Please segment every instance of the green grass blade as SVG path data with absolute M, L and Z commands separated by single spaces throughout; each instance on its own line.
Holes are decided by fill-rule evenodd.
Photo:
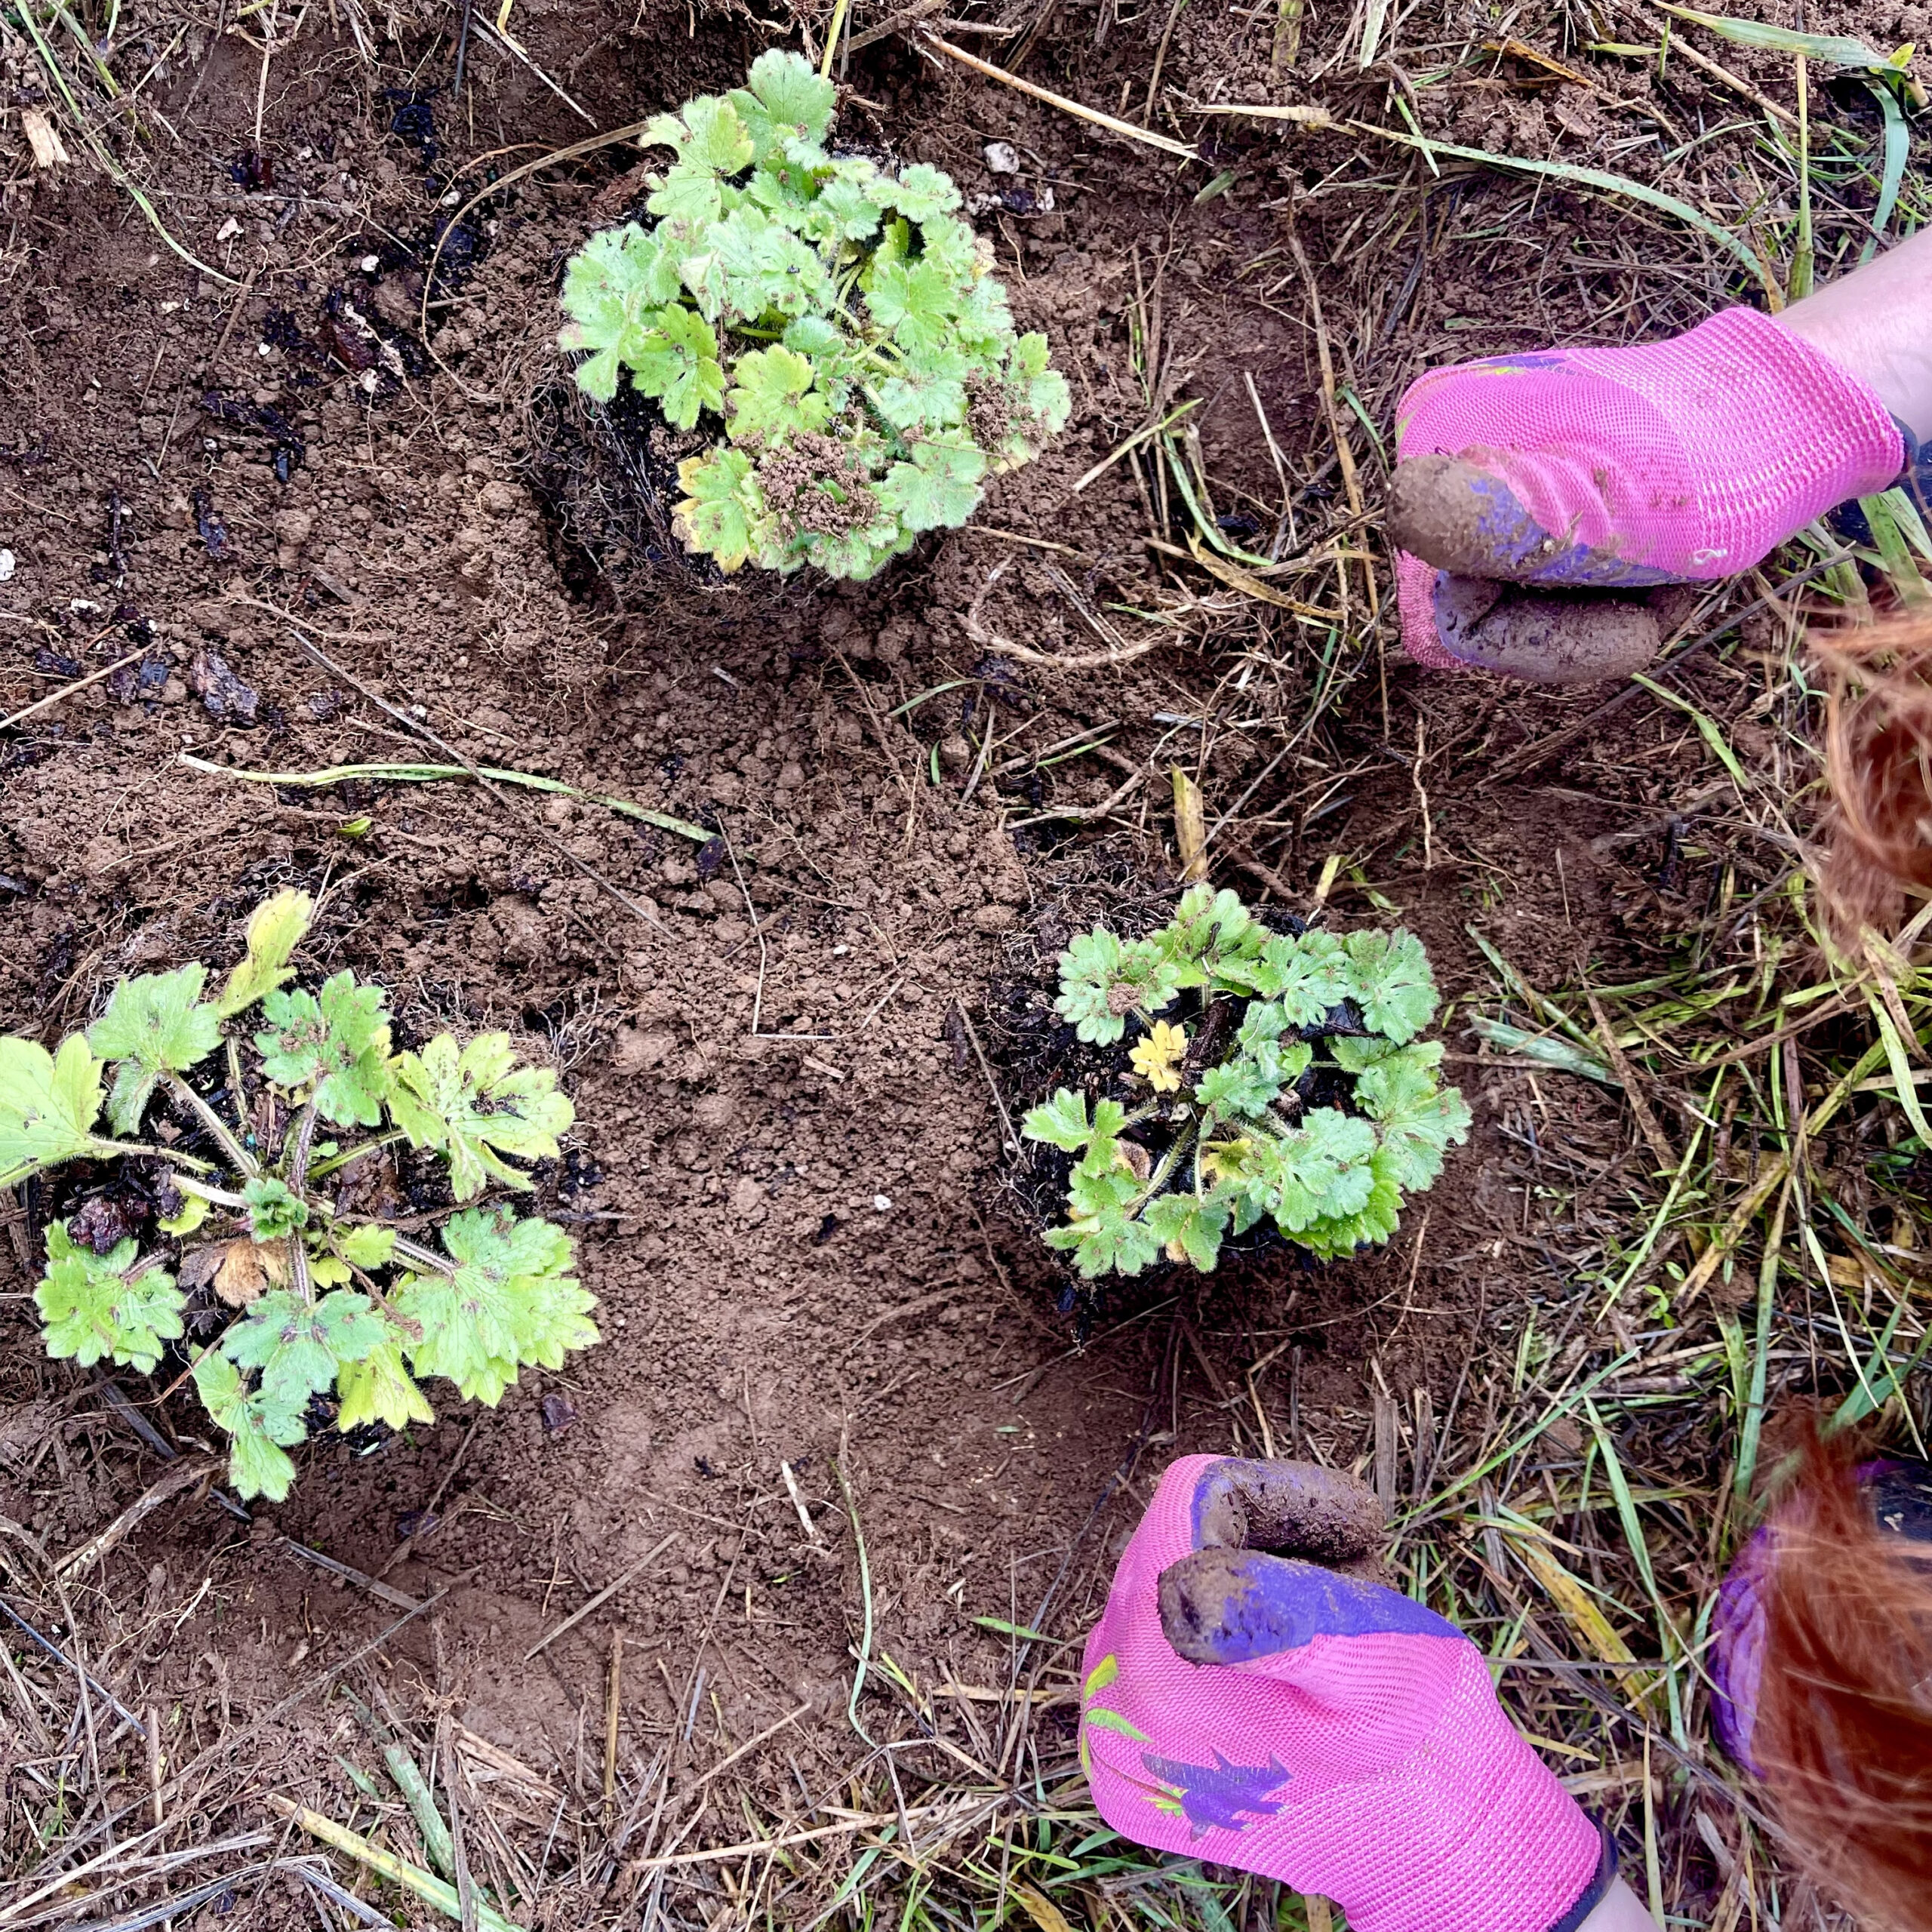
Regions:
M 1737 755 L 1714 721 L 1694 705 L 1641 673 L 1635 673 L 1631 680 L 1666 703 L 1683 712 L 1693 722 L 1702 738 L 1743 791 L 1750 789 L 1745 773 Z
M 1875 234 L 1865 243 L 1859 257 L 1861 264 L 1871 260 L 1895 212 L 1910 152 L 1910 131 L 1893 86 L 1876 77 L 1867 78 L 1866 85 L 1878 100 L 1884 121 L 1882 169 L 1879 196 L 1871 220 Z
M 205 774 L 242 781 L 318 789 L 352 779 L 395 783 L 429 783 L 466 780 L 472 777 L 470 768 L 461 765 L 375 763 L 340 765 L 308 772 L 266 772 L 222 765 L 182 752 L 179 762 Z M 509 769 L 478 766 L 475 772 L 485 779 L 545 792 L 580 798 L 703 844 L 718 835 L 712 830 L 614 795 L 595 793 L 560 780 Z
M 1472 1016 L 1469 1022 L 1471 1029 L 1488 1044 L 1551 1066 L 1610 1086 L 1621 1088 L 1621 1083 L 1607 1065 L 1562 1038 L 1538 1034 L 1481 1016 Z
M 1829 65 L 1857 69 L 1880 69 L 1889 66 L 1888 59 L 1856 38 L 1844 35 L 1828 35 L 1798 31 L 1754 20 L 1715 16 L 1660 0 L 1660 11 L 1691 22 L 1734 44 L 1756 49 L 1798 55 Z

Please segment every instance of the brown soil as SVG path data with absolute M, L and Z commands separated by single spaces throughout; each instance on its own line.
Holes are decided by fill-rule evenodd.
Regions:
M 1589 326 L 1580 278 L 1519 296 L 1487 278 L 1484 242 L 1441 248 L 1520 191 L 1479 178 L 1429 196 L 1429 227 L 1364 282 L 1370 202 L 1321 190 L 1337 137 L 1214 133 L 1236 182 L 1204 202 L 1163 158 L 881 41 L 854 57 L 848 126 L 953 171 L 971 195 L 1029 193 L 984 217 L 1023 325 L 1045 328 L 1076 399 L 1060 444 L 992 491 L 974 528 L 858 586 L 709 585 L 648 549 L 603 577 L 540 481 L 562 260 L 635 193 L 608 155 L 529 181 L 477 212 L 478 260 L 440 307 L 432 366 L 414 337 L 426 239 L 456 159 L 585 129 L 527 69 L 473 46 L 465 117 L 426 95 L 424 125 L 314 29 L 266 98 L 272 189 L 238 184 L 254 148 L 258 63 L 196 30 L 155 103 L 192 127 L 165 209 L 183 243 L 242 285 L 203 278 L 162 248 L 126 202 L 78 171 L 25 203 L 7 331 L 0 502 L 17 562 L 0 608 L 6 711 L 54 691 L 78 666 L 114 677 L 63 699 L 0 741 L 0 1026 L 49 1039 L 85 1023 L 118 974 L 224 959 L 266 894 L 295 883 L 321 903 L 306 957 L 382 980 L 415 1032 L 505 1026 L 563 1070 L 579 1126 L 542 1199 L 572 1227 L 606 1340 L 550 1374 L 370 1454 L 324 1440 L 287 1505 L 244 1524 L 184 1501 L 140 1524 L 90 1580 L 121 1609 L 125 1642 L 96 1659 L 118 1696 L 157 1708 L 175 1762 L 396 1615 L 386 1600 L 297 1560 L 277 1532 L 435 1605 L 382 1654 L 391 1694 L 451 1699 L 465 1724 L 581 1793 L 601 1760 L 602 1680 L 614 1628 L 629 1645 L 623 1758 L 648 1758 L 681 1728 L 720 1750 L 802 1703 L 816 1786 L 848 1755 L 844 1705 L 862 1607 L 835 1465 L 842 1450 L 869 1558 L 881 1652 L 923 1684 L 993 1681 L 1006 1641 L 976 1615 L 1078 1631 L 1153 1473 L 1169 1455 L 1271 1427 L 1281 1441 L 1364 1467 L 1376 1386 L 1430 1392 L 1440 1417 L 1485 1325 L 1542 1291 L 1519 1147 L 1539 1076 L 1480 1066 L 1463 1017 L 1492 995 L 1471 921 L 1533 981 L 1653 962 L 1658 881 L 1694 897 L 1709 881 L 1656 818 L 1689 736 L 1683 719 L 1629 713 L 1580 732 L 1555 762 L 1509 755 L 1584 718 L 1589 699 L 1426 678 L 1389 651 L 1285 758 L 1279 718 L 1314 704 L 1322 638 L 1146 549 L 1146 474 L 1123 463 L 1076 496 L 1073 484 L 1148 417 L 1136 355 L 1167 398 L 1189 384 L 1205 469 L 1246 535 L 1279 503 L 1244 373 L 1277 440 L 1312 481 L 1298 513 L 1344 520 L 1291 239 L 1305 245 L 1329 293 L 1329 325 L 1372 408 L 1425 361 Z M 1478 1120 L 1473 1140 L 1386 1251 L 1309 1272 L 1291 1256 L 1102 1310 L 1090 1340 L 1057 1312 L 1064 1277 L 1009 1210 L 1001 1120 L 961 1014 L 998 1030 L 988 987 L 1036 972 L 1080 918 L 1170 888 L 1170 761 L 1238 821 L 1215 844 L 1217 874 L 1309 911 L 1331 853 L 1345 867 L 1329 902 L 1343 924 L 1400 915 L 1429 943 L 1453 1002 L 1450 1044 Z M 99 1378 L 48 1364 L 38 1348 L 24 1258 L 38 1247 L 31 1215 L 0 1245 L 0 1509 L 57 1554 L 97 1531 L 162 1472 Z M 730 82 L 761 41 L 731 15 L 518 9 L 532 55 L 606 127 Z M 470 758 L 608 791 L 722 835 L 721 852 L 591 806 L 462 786 L 269 786 L 180 761 L 281 774 L 426 755 L 378 696 Z M 1181 14 L 1164 69 L 1195 97 L 1302 97 L 1269 79 L 1266 34 L 1254 46 L 1198 6 Z M 1146 85 L 1149 45 L 1124 29 L 1048 62 L 1055 84 L 1112 107 Z M 334 1777 L 330 1713 L 266 1719 L 259 1742 L 297 1787 Z M 1496 122 L 1521 152 L 1556 137 L 1541 94 L 1498 88 L 1454 109 L 1457 137 Z M 1137 635 L 1158 595 L 1195 602 L 1158 649 L 1111 669 L 1038 661 Z M 201 1447 L 198 1409 L 122 1378 L 170 1445 Z M 1621 1145 L 1611 1097 L 1563 1101 L 1571 1133 Z M 535 1641 L 592 1593 L 651 1557 L 595 1614 L 528 1661 Z M 1029 755 L 1115 720 L 1102 755 L 1038 768 Z M 1114 798 L 1108 839 L 1041 821 Z M 1625 218 L 1600 203 L 1565 217 L 1599 240 L 1627 239 Z M 998 752 L 972 787 L 961 736 L 996 728 Z M 1011 143 L 1019 177 L 992 175 L 983 144 Z M 1690 319 L 1674 281 L 1654 320 Z

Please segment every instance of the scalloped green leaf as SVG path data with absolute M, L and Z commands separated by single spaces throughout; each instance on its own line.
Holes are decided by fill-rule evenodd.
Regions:
M 344 970 L 325 981 L 318 996 L 300 990 L 270 992 L 263 1001 L 266 1029 L 254 1037 L 265 1077 L 286 1090 L 309 1091 L 319 1116 L 339 1126 L 377 1126 L 382 1121 L 382 1103 L 389 1088 L 388 1052 L 389 1037 L 385 993 L 381 987 L 358 985 L 352 973 Z
M 213 1052 L 222 1039 L 220 1016 L 214 1006 L 200 1003 L 207 969 L 194 962 L 168 974 L 144 975 L 117 983 L 105 1013 L 88 1029 L 88 1044 L 103 1061 L 118 1063 L 108 1112 L 118 1133 L 133 1134 L 163 1072 L 183 1072 Z
M 43 1340 L 49 1355 L 87 1367 L 106 1359 L 147 1374 L 158 1367 L 165 1343 L 183 1337 L 185 1301 L 172 1276 L 158 1264 L 137 1267 L 139 1243 L 130 1237 L 103 1257 L 69 1238 L 66 1222 L 54 1222 L 45 1231 L 48 1264 L 34 1296 L 43 1324 Z
M 419 1328 L 421 1338 L 407 1347 L 416 1374 L 441 1376 L 454 1381 L 463 1396 L 495 1405 L 525 1363 L 560 1367 L 565 1350 L 586 1346 L 599 1339 L 589 1315 L 595 1303 L 569 1273 L 572 1245 L 561 1230 L 540 1220 L 517 1220 L 500 1212 L 472 1210 L 455 1214 L 443 1232 L 444 1246 L 457 1266 L 453 1276 L 426 1274 L 409 1278 L 392 1298 L 399 1315 Z
M 392 1063 L 395 1084 L 389 1099 L 392 1116 L 414 1145 L 440 1151 L 449 1161 L 452 1188 L 458 1200 L 472 1199 L 492 1180 L 525 1189 L 532 1185 L 528 1174 L 508 1164 L 503 1155 L 526 1160 L 558 1158 L 558 1137 L 572 1124 L 575 1113 L 569 1098 L 558 1091 L 553 1070 L 518 1063 L 507 1033 L 481 1034 L 461 1049 L 450 1034 L 438 1035 L 419 1054 L 404 1051 Z
M 988 468 L 986 455 L 971 444 L 934 441 L 920 441 L 913 448 L 911 461 L 895 463 L 878 485 L 878 498 L 887 507 L 897 512 L 906 529 L 915 531 L 964 525 L 980 501 L 980 483 Z
M 1420 940 L 1404 928 L 1389 933 L 1368 931 L 1350 933 L 1344 942 L 1350 992 L 1361 1006 L 1367 1025 L 1401 1045 L 1426 1026 L 1437 1011 L 1438 995 L 1426 952 Z
M 729 392 L 731 434 L 735 443 L 754 439 L 776 445 L 798 434 L 823 429 L 831 414 L 828 399 L 813 390 L 817 372 L 808 358 L 781 345 L 742 355 L 736 367 L 737 384 Z
M 294 1481 L 296 1469 L 284 1449 L 304 1439 L 306 1431 L 301 1408 L 248 1389 L 235 1365 L 218 1350 L 211 1349 L 198 1360 L 192 1371 L 198 1392 L 211 1419 L 230 1437 L 229 1475 L 238 1494 L 245 1501 L 259 1496 L 272 1503 L 285 1500 Z
M 57 1054 L 51 1054 L 35 1041 L 12 1037 L 0 1038 L 0 1187 L 9 1186 L 40 1170 L 86 1154 L 107 1151 L 92 1131 L 102 1107 L 103 1067 L 82 1035 L 75 1035 L 63 1041 Z
M 721 569 L 730 573 L 743 565 L 754 542 L 754 523 L 761 509 L 751 458 L 741 451 L 728 447 L 716 449 L 707 457 L 687 458 L 678 465 L 678 482 L 688 493 L 674 511 L 673 531 L 689 550 L 712 555 Z
M 721 411 L 724 402 L 724 377 L 715 332 L 699 314 L 678 304 L 652 311 L 629 361 L 634 383 L 641 392 L 659 401 L 667 420 L 681 429 L 691 428 L 704 408 Z

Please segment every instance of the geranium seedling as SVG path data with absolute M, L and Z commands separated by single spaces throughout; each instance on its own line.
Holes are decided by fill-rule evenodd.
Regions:
M 118 982 L 100 1018 L 50 1053 L 29 1039 L 0 1038 L 0 1187 L 75 1161 L 144 1157 L 167 1164 L 181 1204 L 149 1244 L 125 1238 L 103 1254 L 78 1236 L 78 1216 L 48 1225 L 46 1270 L 35 1294 L 49 1354 L 85 1366 L 105 1361 L 152 1374 L 186 1333 L 186 1283 L 210 1284 L 228 1325 L 188 1361 L 203 1407 L 230 1441 L 230 1475 L 240 1495 L 282 1500 L 296 1474 L 288 1450 L 303 1440 L 333 1399 L 338 1431 L 379 1421 L 395 1429 L 434 1418 L 418 1377 L 446 1377 L 462 1397 L 495 1404 L 525 1364 L 561 1367 L 566 1352 L 597 1342 L 591 1297 L 571 1275 L 572 1243 L 561 1229 L 494 1202 L 448 1214 L 430 1244 L 347 1207 L 336 1176 L 404 1140 L 441 1161 L 457 1201 L 474 1201 L 488 1186 L 528 1190 L 531 1177 L 512 1161 L 555 1158 L 574 1112 L 550 1070 L 517 1065 L 507 1035 L 436 1036 L 419 1053 L 392 1053 L 385 991 L 339 971 L 312 993 L 291 988 L 290 958 L 313 912 L 307 896 L 291 890 L 266 903 L 250 919 L 245 955 L 211 1000 L 202 964 Z M 272 1105 L 230 1122 L 186 1076 L 226 1045 L 229 1069 Z M 136 1140 L 158 1091 L 195 1123 L 187 1135 Z M 317 1143 L 321 1124 L 368 1134 L 343 1148 Z M 105 1106 L 115 1138 L 97 1133 L 109 1065 L 115 1075 Z M 227 1029 L 259 1004 L 259 1025 Z
M 1057 1012 L 1084 1043 L 1117 1051 L 1119 1064 L 1097 1096 L 1063 1088 L 1025 1116 L 1023 1134 L 1075 1158 L 1067 1181 L 1068 1222 L 1047 1233 L 1049 1245 L 1071 1252 L 1082 1275 L 1137 1274 L 1160 1258 L 1211 1271 L 1225 1241 L 1270 1220 L 1287 1239 L 1322 1258 L 1339 1257 L 1392 1235 L 1406 1195 L 1434 1183 L 1450 1143 L 1466 1139 L 1471 1117 L 1458 1091 L 1438 1085 L 1442 1046 L 1417 1038 L 1435 1015 L 1438 1000 L 1423 944 L 1407 931 L 1278 934 L 1256 921 L 1234 893 L 1196 885 L 1184 894 L 1169 923 L 1148 937 L 1125 941 L 1103 926 L 1076 938 L 1060 960 Z
M 561 346 L 582 353 L 575 378 L 587 395 L 608 403 L 626 380 L 678 430 L 715 429 L 712 445 L 681 463 L 675 528 L 687 547 L 732 571 L 744 563 L 784 571 L 808 563 L 836 577 L 866 579 L 926 531 L 965 523 L 991 475 L 1029 461 L 1066 422 L 1070 400 L 1043 334 L 1016 333 L 989 247 L 957 214 L 961 197 L 949 175 L 922 162 L 888 174 L 863 155 L 836 155 L 826 146 L 835 91 L 797 54 L 771 50 L 753 63 L 746 88 L 696 100 L 650 124 L 643 143 L 673 152 L 645 205 L 656 221 L 599 232 L 568 264 Z

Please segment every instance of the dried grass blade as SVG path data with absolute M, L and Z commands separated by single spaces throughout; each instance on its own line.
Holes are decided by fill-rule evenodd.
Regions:
M 1632 200 L 1666 214 L 1705 235 L 1748 268 L 1764 291 L 1774 311 L 1783 306 L 1783 294 L 1763 260 L 1741 238 L 1688 203 L 1644 183 L 1607 171 L 1463 147 L 1368 123 L 1351 122 L 1344 124 L 1351 131 L 1393 142 L 1432 155 L 1468 161 L 1474 164 L 1564 182 Z
M 1084 121 L 1189 162 L 1199 160 L 1197 149 L 1100 112 L 1023 79 L 1002 68 L 979 59 L 922 27 L 915 36 L 921 46 L 943 54 L 964 66 Z

